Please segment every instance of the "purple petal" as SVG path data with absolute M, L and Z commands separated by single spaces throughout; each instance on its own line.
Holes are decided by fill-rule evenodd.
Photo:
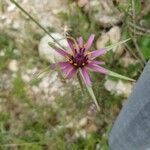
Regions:
M 96 72 L 99 72 L 103 74 L 108 74 L 109 71 L 106 69 L 102 67 L 95 64 L 91 64 L 91 63 L 87 65 L 88 68 Z
M 55 49 L 58 53 L 65 57 L 67 56 L 71 56 L 69 53 L 65 52 L 66 51 L 54 45 L 51 45 L 51 47 Z
M 76 42 L 73 38 L 67 37 L 67 41 L 71 49 L 74 53 L 75 54 L 78 47 L 77 48 L 77 43 Z
M 71 78 L 76 74 L 77 70 L 77 69 L 73 67 L 73 68 L 68 71 L 66 75 L 68 76 L 66 77 L 70 79 Z
M 61 67 L 61 69 L 65 68 L 66 66 L 67 64 L 68 66 L 68 62 L 59 62 L 57 63 L 51 64 L 50 67 L 52 69 L 56 69 L 57 67 Z
M 102 61 L 91 60 L 91 64 L 95 64 L 100 65 L 106 64 L 104 63 L 106 62 Z
M 88 72 L 86 68 L 84 67 L 82 68 L 81 69 L 81 74 L 85 83 L 87 86 L 91 86 L 91 80 Z
M 51 69 L 56 69 L 57 66 L 60 67 L 60 68 L 66 76 L 67 78 L 71 78 L 76 74 L 77 70 L 77 69 L 73 67 L 75 66 L 73 66 L 68 62 L 61 62 L 53 64 L 50 65 Z
M 82 48 L 83 46 L 83 39 L 84 38 L 80 37 L 76 40 L 78 40 L 79 47 Z
M 94 36 L 96 35 L 92 34 L 91 34 L 85 46 L 85 51 L 87 51 L 91 46 L 94 40 Z
M 96 59 L 95 58 L 102 55 L 106 53 L 108 51 L 104 48 L 102 49 L 96 50 L 89 53 L 90 54 L 92 59 Z

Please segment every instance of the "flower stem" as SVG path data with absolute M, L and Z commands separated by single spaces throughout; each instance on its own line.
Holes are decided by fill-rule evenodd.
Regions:
M 29 17 L 34 23 L 38 26 L 47 34 L 51 37 L 54 41 L 55 42 L 61 47 L 64 49 L 65 49 L 54 37 L 50 34 L 48 30 L 47 30 L 35 19 L 23 8 L 14 0 L 9 0 L 17 6 L 15 7 L 17 7 Z
M 77 78 L 79 82 L 80 86 L 80 87 L 83 93 L 84 93 L 83 83 L 82 82 L 81 77 L 78 71 L 77 73 Z

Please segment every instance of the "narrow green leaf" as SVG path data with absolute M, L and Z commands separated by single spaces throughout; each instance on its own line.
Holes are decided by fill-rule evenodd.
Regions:
M 116 47 L 124 43 L 125 43 L 131 39 L 129 38 L 123 41 L 121 41 L 119 42 L 106 47 L 105 47 L 107 50 L 108 51 L 114 48 L 115 47 Z
M 96 98 L 93 90 L 91 86 L 86 86 L 88 91 L 94 102 L 96 106 L 98 111 L 100 111 L 100 108 Z
M 109 71 L 108 75 L 111 76 L 116 77 L 122 79 L 131 81 L 135 81 L 135 80 L 125 76 L 119 74 L 111 71 Z

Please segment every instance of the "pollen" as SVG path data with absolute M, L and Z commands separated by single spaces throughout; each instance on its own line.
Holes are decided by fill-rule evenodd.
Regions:
M 72 60 L 68 60 L 70 61 L 68 62 L 72 64 L 74 62 Z
M 82 66 L 85 66 L 85 63 L 82 63 Z
M 72 64 L 75 66 L 77 66 L 77 63 Z
M 91 52 L 89 52 L 87 53 L 88 57 L 91 57 Z
M 86 62 L 91 63 L 91 61 L 89 60 Z

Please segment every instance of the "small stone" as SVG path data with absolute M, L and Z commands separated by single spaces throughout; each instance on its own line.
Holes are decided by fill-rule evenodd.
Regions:
M 39 49 L 38 47 L 39 52 L 39 56 L 46 61 L 51 62 L 49 63 L 54 63 L 60 61 L 64 59 L 61 55 L 52 48 L 50 47 L 48 43 L 51 42 L 57 45 L 57 46 L 59 45 L 55 43 L 52 38 L 47 35 L 45 35 L 41 40 L 39 44 Z M 64 48 L 65 46 L 67 50 L 68 48 L 68 44 L 66 39 L 64 39 L 64 38 L 61 34 L 57 33 L 53 33 L 51 34 Z
M 86 117 L 84 118 L 82 118 L 79 122 L 79 127 L 83 127 L 87 125 L 88 121 L 88 118 Z
M 84 7 L 88 2 L 88 0 L 78 0 L 78 6 L 80 7 Z
M 122 95 L 126 97 L 128 97 L 130 95 L 132 88 L 132 84 L 128 82 L 124 82 L 120 80 L 119 81 L 107 80 L 104 84 L 105 89 L 109 91 L 118 95 Z
M 99 37 L 96 43 L 97 49 L 103 48 L 104 47 L 110 42 L 112 43 L 110 44 L 115 44 L 119 42 L 121 37 L 121 31 L 119 27 L 117 26 L 112 27 L 108 32 L 102 34 L 101 37 Z M 111 50 L 114 52 L 118 54 L 121 54 L 123 51 L 123 49 L 121 45 L 116 47 L 115 47 Z
M 0 55 L 1 57 L 5 56 L 5 52 L 2 50 L 0 50 Z
M 120 64 L 124 67 L 128 67 L 130 65 L 138 63 L 138 60 L 137 60 L 133 58 L 127 53 L 124 57 L 119 60 Z
M 30 82 L 31 79 L 29 75 L 25 74 L 24 74 L 21 76 L 23 81 L 26 82 Z
M 36 94 L 38 94 L 40 91 L 40 89 L 36 86 L 32 86 L 32 91 Z
M 104 48 L 109 41 L 109 36 L 105 33 L 104 32 L 101 36 L 101 38 L 100 36 L 96 42 L 96 46 L 98 50 L 99 49 Z
M 18 70 L 18 61 L 16 60 L 11 60 L 8 66 L 8 69 L 13 72 L 17 72 Z
M 10 12 L 14 11 L 16 8 L 15 4 L 10 4 L 12 5 L 8 6 L 7 11 Z
M 132 88 L 132 84 L 130 83 L 124 83 L 123 81 L 119 80 L 117 84 L 115 89 L 117 94 L 120 95 L 122 94 L 123 95 L 126 97 L 128 97 L 130 95 Z
M 20 26 L 19 22 L 15 22 L 17 21 L 13 22 L 12 27 L 12 28 L 17 30 L 17 28 L 18 30 Z
M 75 131 L 75 136 L 77 137 L 81 137 L 86 138 L 87 135 L 86 130 L 82 129 L 83 130 Z
M 120 40 L 121 36 L 121 31 L 119 27 L 117 26 L 112 27 L 109 31 L 108 34 L 112 43 L 116 43 Z
M 109 80 L 109 79 L 105 81 L 104 85 L 105 89 L 111 92 L 113 92 L 117 84 L 117 81 Z

